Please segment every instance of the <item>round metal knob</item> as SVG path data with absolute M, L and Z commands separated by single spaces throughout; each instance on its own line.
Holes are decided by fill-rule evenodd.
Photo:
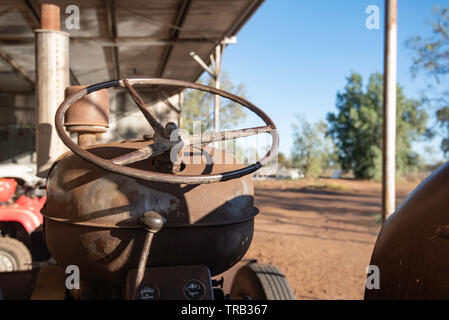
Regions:
M 146 228 L 149 232 L 156 233 L 160 231 L 165 225 L 166 221 L 165 217 L 154 211 L 148 211 L 150 212 L 145 212 L 141 218 L 142 223 L 144 224 Z

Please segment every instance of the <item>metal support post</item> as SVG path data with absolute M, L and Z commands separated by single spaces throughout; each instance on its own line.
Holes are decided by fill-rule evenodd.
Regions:
M 385 22 L 385 37 L 384 60 L 384 87 L 383 110 L 383 164 L 382 168 L 383 172 L 382 177 L 382 223 L 395 211 L 395 169 L 396 163 L 395 159 L 396 153 L 396 91 L 397 61 L 397 0 L 385 0 L 386 13 Z

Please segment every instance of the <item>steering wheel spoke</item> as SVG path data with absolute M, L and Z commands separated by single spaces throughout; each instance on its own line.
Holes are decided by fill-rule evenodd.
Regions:
M 146 104 L 145 104 L 143 100 L 129 82 L 128 80 L 123 80 L 123 82 L 126 88 L 134 101 L 150 125 L 153 129 L 159 136 L 163 135 L 163 127 L 156 117 Z
M 161 154 L 173 147 L 176 142 L 165 140 L 161 140 L 141 148 L 137 150 L 115 158 L 111 159 L 114 164 L 121 165 L 125 165 L 144 160 Z
M 199 145 L 197 144 L 205 145 L 210 143 L 229 140 L 256 135 L 262 133 L 271 132 L 272 127 L 268 125 L 264 126 L 233 130 L 223 131 L 219 132 L 215 132 L 197 135 L 190 135 L 186 144 L 187 145 Z

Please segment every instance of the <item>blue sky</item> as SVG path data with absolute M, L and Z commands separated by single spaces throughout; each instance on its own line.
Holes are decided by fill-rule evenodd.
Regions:
M 224 52 L 222 69 L 226 70 L 234 83 L 244 83 L 247 89 L 249 100 L 266 111 L 279 127 L 281 141 L 280 150 L 286 154 L 290 153 L 292 142 L 292 124 L 297 114 L 311 121 L 324 120 L 327 113 L 336 111 L 335 104 L 336 93 L 345 86 L 345 78 L 353 71 L 360 73 L 366 80 L 371 73 L 383 70 L 383 29 L 384 1 L 374 0 L 346 0 L 342 1 L 330 0 L 267 0 L 237 35 L 238 43 L 229 45 Z M 405 88 L 406 96 L 418 98 L 430 79 L 423 77 L 413 79 L 409 69 L 412 63 L 412 54 L 404 45 L 405 40 L 416 35 L 428 36 L 431 32 L 431 26 L 428 22 L 433 16 L 432 10 L 434 6 L 443 7 L 449 5 L 448 1 L 398 0 L 398 83 Z M 444 158 L 439 149 L 440 139 L 429 142 L 415 144 L 414 148 L 431 162 Z M 366 15 L 365 8 L 370 5 L 376 5 L 380 8 L 381 22 L 381 30 L 368 30 L 365 26 Z M 435 151 L 430 155 L 424 155 L 424 145 L 432 145 Z M 244 125 L 255 125 L 254 117 L 250 117 Z

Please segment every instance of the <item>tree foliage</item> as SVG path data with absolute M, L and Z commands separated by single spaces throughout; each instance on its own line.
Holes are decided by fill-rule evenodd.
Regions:
M 332 156 L 334 152 L 332 143 L 326 136 L 326 124 L 323 120 L 316 123 L 310 123 L 298 116 L 298 124 L 292 124 L 293 132 L 294 142 L 291 154 L 291 161 L 295 167 L 299 168 L 306 177 L 318 177 L 322 172 L 324 168 L 329 168 L 333 163 L 333 158 Z
M 435 80 L 435 85 L 430 84 L 425 93 L 423 99 L 425 103 L 436 108 L 436 117 L 439 128 L 443 136 L 441 144 L 441 149 L 445 154 L 449 154 L 449 87 L 447 84 L 449 73 L 449 7 L 441 9 L 436 7 L 434 10 L 434 20 L 432 26 L 432 36 L 424 38 L 417 36 L 407 40 L 407 46 L 414 52 L 413 64 L 411 68 L 412 74 L 415 76 L 420 73 L 426 74 Z
M 208 129 L 213 129 L 214 125 L 214 95 L 197 90 L 189 90 L 186 90 L 183 106 L 182 115 L 183 130 L 184 129 L 192 133 L 194 121 L 201 121 L 201 131 L 203 132 Z M 220 118 L 219 123 L 220 129 L 228 129 L 239 124 L 242 120 L 246 118 L 246 114 L 243 107 L 232 101 L 221 97 L 220 102 Z M 220 86 L 222 90 L 230 92 L 238 96 L 245 98 L 246 92 L 245 88 L 243 84 L 234 85 L 231 81 L 226 72 L 221 71 Z M 208 74 L 206 80 L 199 79 L 198 83 L 214 86 L 213 80 Z
M 361 75 L 353 72 L 347 79 L 347 83 L 342 92 L 337 93 L 336 105 L 338 113 L 328 113 L 327 120 L 329 125 L 328 134 L 333 138 L 338 150 L 338 161 L 344 171 L 352 170 L 356 178 L 365 179 L 380 179 L 382 170 L 382 111 L 383 89 L 383 76 L 379 73 L 371 74 L 368 83 L 364 89 Z M 396 166 L 399 174 L 417 167 L 421 161 L 419 155 L 411 150 L 411 145 L 413 141 L 419 140 L 426 130 L 426 124 L 428 116 L 421 103 L 415 100 L 405 97 L 402 88 L 398 85 L 397 92 Z

